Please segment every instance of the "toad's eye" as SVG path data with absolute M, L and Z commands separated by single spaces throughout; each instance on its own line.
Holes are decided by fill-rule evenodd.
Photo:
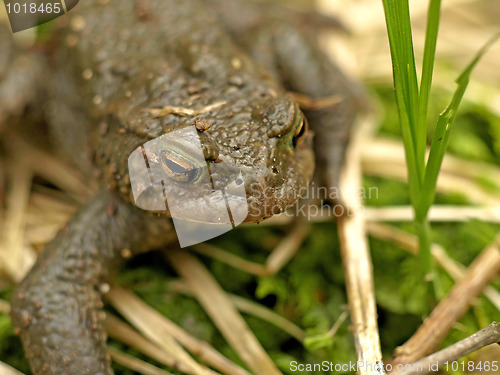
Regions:
M 304 115 L 300 111 L 300 116 L 298 122 L 294 135 L 293 140 L 293 146 L 295 147 L 303 140 L 304 136 L 306 133 L 308 128 L 308 124 L 307 120 Z
M 198 179 L 201 173 L 201 169 L 191 160 L 185 156 L 176 152 L 172 150 L 162 150 L 160 160 L 162 168 L 169 178 L 175 181 L 180 182 L 192 182 Z

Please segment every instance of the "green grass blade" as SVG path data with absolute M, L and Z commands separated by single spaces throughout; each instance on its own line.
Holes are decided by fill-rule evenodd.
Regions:
M 408 1 L 394 0 L 383 0 L 384 9 L 385 15 L 393 68 L 393 74 L 396 98 L 406 156 L 410 193 L 412 204 L 416 205 L 418 201 L 420 187 L 422 180 L 422 173 L 424 166 L 424 159 L 419 165 L 416 155 L 416 113 L 418 106 L 418 87 L 414 57 Z
M 407 89 L 404 93 L 406 97 L 408 115 L 410 122 L 410 127 L 415 146 L 418 144 L 417 131 L 417 116 L 419 92 L 413 45 L 412 32 L 410 20 L 409 4 L 408 1 L 395 0 L 401 7 L 398 15 L 400 20 L 401 44 L 403 56 L 403 62 L 406 70 L 405 74 L 405 78 L 407 81 Z M 417 169 L 423 167 L 424 163 L 417 163 Z M 416 146 L 414 151 L 417 151 Z
M 440 17 L 441 0 L 431 0 L 429 6 L 427 21 L 426 37 L 424 50 L 422 72 L 419 99 L 417 122 L 417 146 L 416 144 L 417 159 L 419 163 L 425 164 L 426 137 L 427 135 L 427 114 L 429 98 L 432 81 L 433 72 L 436 49 Z
M 458 85 L 450 103 L 444 111 L 439 117 L 431 145 L 429 157 L 426 168 L 424 181 L 421 192 L 420 200 L 416 209 L 416 218 L 425 218 L 434 199 L 437 179 L 447 146 L 453 123 L 459 106 L 469 82 L 470 76 L 472 71 L 480 59 L 493 43 L 500 37 L 500 33 L 498 33 L 486 43 L 476 55 L 472 61 L 461 74 L 456 81 Z

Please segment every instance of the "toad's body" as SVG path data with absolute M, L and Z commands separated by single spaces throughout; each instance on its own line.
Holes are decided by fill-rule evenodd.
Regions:
M 20 333 L 34 374 L 111 374 L 99 312 L 102 305 L 97 286 L 109 277 L 109 271 L 120 262 L 123 248 L 136 253 L 163 245 L 171 226 L 169 219 L 141 211 L 133 205 L 128 168 L 128 157 L 138 146 L 170 132 L 191 126 L 202 118 L 204 129 L 199 135 L 207 162 L 235 165 L 241 170 L 246 189 L 249 211 L 246 221 L 257 222 L 283 210 L 298 199 L 298 192 L 310 181 L 314 167 L 312 132 L 307 132 L 302 113 L 283 87 L 314 97 L 340 95 L 344 100 L 335 106 L 305 113 L 317 135 L 315 147 L 318 162 L 323 168 L 326 183 L 335 184 L 350 124 L 354 116 L 351 88 L 341 74 L 296 28 L 271 17 L 262 25 L 256 16 L 256 8 L 250 7 L 248 22 L 233 22 L 229 1 L 217 2 L 215 8 L 200 0 L 127 0 L 113 1 L 85 0 L 60 21 L 67 24 L 59 37 L 61 48 L 55 51 L 51 59 L 52 71 L 45 108 L 56 146 L 84 171 L 97 171 L 102 182 L 102 189 L 68 224 L 47 247 L 34 268 L 19 287 L 13 298 L 13 320 Z M 210 192 L 211 187 L 197 182 L 191 170 L 197 167 L 187 149 L 165 154 L 164 166 L 182 183 L 187 181 L 192 188 L 183 198 L 188 206 Z M 162 107 L 176 107 L 202 111 L 196 116 L 178 112 L 156 116 Z

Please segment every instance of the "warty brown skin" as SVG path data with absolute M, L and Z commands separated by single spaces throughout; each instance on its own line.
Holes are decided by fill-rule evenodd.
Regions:
M 12 301 L 12 319 L 21 337 L 34 374 L 69 375 L 112 374 L 102 326 L 102 307 L 100 285 L 108 281 L 113 271 L 121 262 L 124 248 L 135 254 L 162 246 L 172 229 L 168 216 L 158 217 L 133 206 L 127 164 L 128 156 L 140 145 L 165 133 L 191 125 L 197 116 L 168 115 L 156 119 L 150 109 L 173 106 L 197 109 L 220 102 L 225 104 L 201 115 L 210 126 L 203 133 L 204 153 L 208 161 L 234 164 L 242 170 L 250 210 L 247 222 L 257 222 L 284 210 L 299 198 L 299 191 L 311 180 L 314 167 L 312 131 L 295 140 L 299 108 L 283 87 L 314 97 L 340 95 L 345 99 L 336 106 L 306 113 L 316 137 L 315 150 L 323 181 L 331 187 L 336 185 L 351 124 L 356 112 L 354 87 L 298 28 L 271 15 L 264 23 L 256 18 L 236 28 L 225 10 L 230 1 L 217 2 L 214 7 L 201 0 L 100 1 L 86 0 L 61 20 L 60 46 L 51 56 L 52 74 L 47 90 L 49 98 L 45 106 L 56 147 L 90 175 L 98 173 L 103 185 L 94 198 L 75 216 L 46 248 L 33 269 L 18 287 Z M 209 191 L 210 187 L 198 186 L 189 198 Z

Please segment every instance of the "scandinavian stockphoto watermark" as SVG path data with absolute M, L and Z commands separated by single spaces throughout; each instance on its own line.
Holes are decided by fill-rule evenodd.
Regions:
M 205 241 L 218 236 L 232 229 L 244 221 L 248 214 L 245 188 L 242 175 L 238 168 L 220 163 L 206 163 L 203 148 L 195 126 L 190 126 L 163 135 L 150 141 L 139 147 L 130 155 L 128 162 L 130 179 L 135 202 L 138 207 L 151 211 L 167 211 L 167 206 L 173 221 L 180 245 L 184 247 Z
M 340 373 L 356 373 L 361 372 L 380 373 L 391 373 L 396 375 L 399 373 L 413 373 L 417 374 L 419 373 L 426 374 L 439 371 L 441 369 L 447 372 L 456 372 L 481 373 L 482 371 L 496 373 L 500 367 L 500 361 L 448 361 L 431 363 L 424 365 L 421 363 L 399 364 L 394 365 L 380 361 L 373 363 L 366 361 L 352 361 L 341 363 L 326 361 L 318 363 L 303 363 L 296 361 L 291 361 L 289 367 L 291 372 L 306 373 L 316 373 L 319 371 L 325 371 Z
M 345 216 L 353 216 L 354 212 L 352 207 L 347 206 L 343 203 L 346 195 L 342 187 L 333 187 L 319 186 L 313 181 L 307 186 L 300 187 L 294 191 L 296 195 L 300 197 L 294 204 L 289 206 L 283 211 L 282 215 L 291 217 L 296 216 L 300 216 L 305 217 L 308 221 L 319 220 L 323 218 L 337 218 Z M 284 200 L 287 194 L 276 192 L 271 186 L 262 187 L 251 185 L 249 189 L 252 196 L 261 198 L 253 202 L 253 211 L 259 212 L 257 201 L 266 201 L 271 197 L 278 201 Z M 361 186 L 355 193 L 360 200 L 373 199 L 378 199 L 379 195 L 378 187 L 372 186 L 367 187 Z M 361 206 L 356 209 L 356 214 L 360 215 L 364 215 L 365 207 Z
M 237 165 L 220 162 L 207 162 L 204 153 L 204 146 L 197 128 L 193 125 L 167 133 L 136 148 L 128 158 L 129 175 L 135 204 L 141 209 L 157 212 L 168 212 L 172 218 L 181 248 L 211 239 L 229 231 L 243 222 L 250 213 L 255 217 L 267 217 L 271 214 L 282 210 L 281 203 L 289 200 L 290 196 L 302 198 L 284 211 L 284 215 L 302 216 L 310 220 L 320 217 L 335 217 L 350 215 L 350 211 L 341 203 L 344 192 L 339 188 L 330 189 L 312 184 L 294 191 L 278 190 L 271 186 L 263 186 L 258 181 L 245 186 L 243 173 Z M 378 198 L 377 188 L 363 189 L 359 191 L 361 198 Z
M 79 0 L 4 0 L 4 3 L 12 31 L 14 33 L 34 27 L 52 20 L 63 15 L 72 9 L 78 4 Z

